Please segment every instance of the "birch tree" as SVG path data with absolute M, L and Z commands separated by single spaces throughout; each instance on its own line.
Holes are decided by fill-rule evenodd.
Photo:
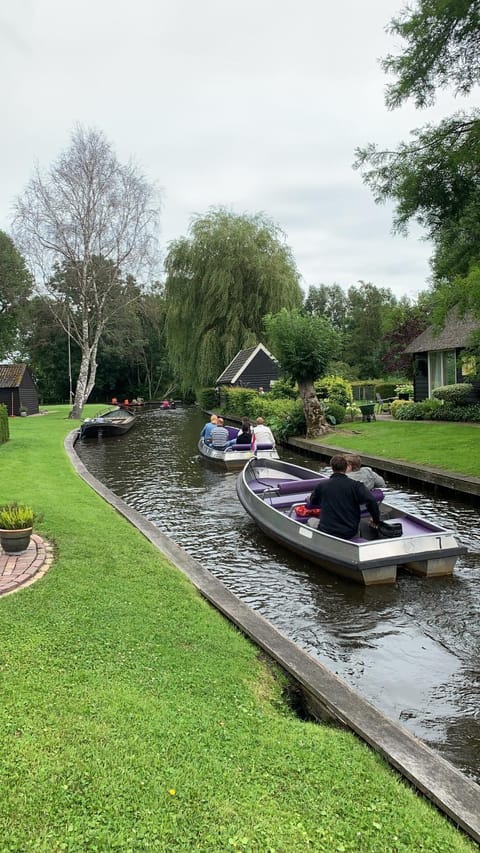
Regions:
M 159 194 L 132 162 L 122 165 L 102 132 L 77 125 L 72 135 L 70 145 L 45 173 L 37 165 L 30 181 L 15 205 L 14 232 L 34 274 L 41 292 L 50 297 L 57 323 L 80 346 L 81 358 L 70 417 L 79 419 L 95 383 L 98 347 L 103 333 L 130 296 L 123 284 L 129 276 L 135 276 L 138 282 L 152 273 L 157 257 L 157 241 L 159 217 Z M 68 283 L 59 300 L 58 277 L 53 273 L 60 268 L 68 272 Z

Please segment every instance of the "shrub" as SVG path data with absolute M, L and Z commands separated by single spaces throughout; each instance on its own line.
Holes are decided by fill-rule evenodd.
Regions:
M 218 390 L 214 388 L 203 388 L 198 391 L 197 396 L 197 401 L 200 407 L 205 410 L 210 411 L 218 407 L 219 403 L 219 397 Z
M 282 441 L 287 439 L 293 435 L 301 436 L 306 434 L 306 424 L 303 407 L 301 399 L 293 400 L 272 401 L 272 408 L 273 404 L 284 403 L 283 408 L 278 407 L 276 411 L 274 409 L 266 418 L 277 440 Z
M 346 407 L 341 405 L 333 400 L 329 399 L 325 401 L 325 415 L 327 422 L 334 424 L 340 424 L 345 420 Z
M 317 396 L 321 399 L 327 399 L 331 402 L 336 403 L 345 408 L 353 400 L 353 396 L 351 383 L 339 376 L 325 376 L 320 380 L 316 381 L 314 385 Z
M 272 399 L 285 398 L 294 400 L 298 398 L 298 387 L 290 381 L 284 378 L 280 378 L 279 380 L 275 381 L 269 393 Z
M 396 385 L 394 390 L 396 395 L 405 394 L 409 394 L 407 395 L 413 396 L 414 392 L 414 388 L 412 383 L 406 382 L 408 383 L 403 383 Z
M 9 440 L 9 430 L 8 413 L 6 405 L 0 403 L 0 444 L 4 443 Z
M 440 386 L 432 391 L 432 397 L 435 399 L 442 400 L 453 405 L 467 405 L 471 399 L 473 387 L 470 383 L 458 383 L 445 386 Z
M 396 408 L 396 413 L 394 416 L 399 420 L 422 420 L 425 416 L 425 410 L 422 403 L 417 403 L 409 401 L 397 401 L 407 404 L 405 405 L 401 405 Z
M 14 502 L 0 506 L 0 529 L 5 530 L 16 530 L 28 528 L 33 526 L 34 517 L 34 513 L 31 507 Z
M 480 403 L 466 405 L 456 406 L 446 402 L 444 404 L 434 411 L 433 411 L 431 416 L 433 420 L 469 422 L 480 422 Z
M 405 400 L 395 400 L 391 402 L 390 411 L 393 417 L 399 419 L 398 413 L 399 409 L 405 406 L 405 405 L 409 405 L 409 401 Z
M 383 399 L 393 398 L 396 396 L 395 387 L 395 383 L 388 383 L 377 383 L 375 386 L 375 394 L 377 394 Z
M 352 421 L 362 416 L 361 410 L 354 402 L 346 406 L 345 413 L 345 417 Z

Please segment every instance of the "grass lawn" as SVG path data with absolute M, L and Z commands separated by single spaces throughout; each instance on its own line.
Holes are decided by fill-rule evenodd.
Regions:
M 412 462 L 467 475 L 480 477 L 480 426 L 466 424 L 420 421 L 379 421 L 344 423 L 335 428 L 332 433 L 318 439 L 318 443 L 339 446 L 346 449 L 387 458 Z
M 45 416 L 10 420 L 11 441 L 0 447 L 0 502 L 15 499 L 28 502 L 44 516 L 37 531 L 55 545 L 55 562 L 45 577 L 26 589 L 0 599 L 0 660 L 2 692 L 0 706 L 0 853 L 119 851 L 207 851 L 253 853 L 429 851 L 473 851 L 479 848 L 389 769 L 382 759 L 348 732 L 299 720 L 282 701 L 282 675 L 262 662 L 257 649 L 203 600 L 182 574 L 75 474 L 63 449 L 63 438 L 76 424 L 66 419 L 67 407 L 55 407 Z M 85 415 L 99 410 L 88 406 Z

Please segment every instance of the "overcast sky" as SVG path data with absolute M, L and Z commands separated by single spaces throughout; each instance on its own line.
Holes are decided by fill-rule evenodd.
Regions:
M 46 169 L 67 146 L 75 123 L 103 130 L 122 163 L 132 158 L 149 179 L 164 189 L 161 244 L 186 234 L 192 214 L 206 212 L 210 206 L 223 205 L 237 213 L 266 212 L 283 230 L 297 264 L 305 291 L 311 285 L 339 283 L 345 289 L 361 280 L 413 297 L 427 286 L 431 247 L 414 227 L 408 239 L 391 234 L 392 209 L 375 205 L 358 172 L 352 169 L 355 147 L 373 141 L 388 148 L 407 138 L 410 130 L 463 107 L 445 96 L 432 110 L 417 112 L 411 104 L 389 113 L 383 103 L 387 79 L 377 61 L 399 47 L 384 28 L 404 4 L 402 0 L 294 0 L 134 0 L 14 0 L 0 10 L 0 52 L 2 132 L 0 166 L 0 229 L 10 231 L 13 199 L 25 189 L 36 161 Z

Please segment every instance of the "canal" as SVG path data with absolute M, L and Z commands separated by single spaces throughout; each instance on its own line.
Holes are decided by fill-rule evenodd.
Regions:
M 247 604 L 258 611 L 287 636 L 328 667 L 391 718 L 415 735 L 480 784 L 480 528 L 478 508 L 460 500 L 436 496 L 389 481 L 386 500 L 456 531 L 469 553 L 458 561 L 452 578 L 422 579 L 400 572 L 394 585 L 364 588 L 316 568 L 268 539 L 247 516 L 235 495 L 236 474 L 223 472 L 199 457 L 196 442 L 205 418 L 196 408 L 180 408 L 170 411 L 145 408 L 130 434 L 115 438 L 78 441 L 76 447 L 85 466 L 108 487 L 172 538 Z M 281 448 L 282 458 L 319 471 L 325 470 L 323 463 Z

